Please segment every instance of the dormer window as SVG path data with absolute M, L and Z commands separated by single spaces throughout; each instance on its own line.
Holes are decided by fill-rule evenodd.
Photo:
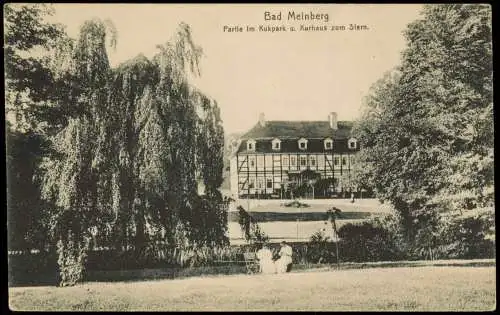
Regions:
M 304 150 L 308 149 L 307 148 L 307 144 L 308 140 L 304 138 L 302 138 L 298 140 L 298 143 L 299 149 Z
M 272 149 L 276 151 L 282 150 L 281 149 L 281 140 L 280 140 L 276 138 L 272 141 Z
M 348 140 L 348 148 L 351 149 L 356 149 L 357 147 L 357 140 L 354 138 L 352 138 Z
M 250 151 L 255 151 L 256 143 L 256 141 L 254 140 L 248 140 L 247 143 L 247 150 Z
M 333 148 L 333 140 L 330 138 L 328 138 L 324 140 L 324 146 L 325 150 L 332 150 Z

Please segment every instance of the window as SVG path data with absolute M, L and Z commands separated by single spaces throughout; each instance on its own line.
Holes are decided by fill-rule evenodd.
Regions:
M 296 166 L 296 158 L 295 156 L 291 156 L 290 159 L 290 165 L 292 166 Z
M 281 142 L 280 140 L 276 138 L 276 140 L 275 138 L 272 142 L 272 149 L 275 150 L 280 150 L 281 148 Z
M 252 168 L 255 167 L 255 157 L 249 157 L 250 168 L 251 166 Z
M 310 164 L 311 166 L 315 166 L 316 164 L 316 160 L 315 156 L 310 156 Z
M 318 167 L 323 168 L 325 165 L 325 156 L 323 155 L 319 155 L 317 156 L 317 160 L 316 162 Z
M 255 180 L 256 179 L 252 178 L 250 179 L 249 180 L 249 188 L 252 189 L 255 187 Z
M 325 139 L 324 142 L 324 148 L 327 150 L 331 150 L 333 147 L 333 140 L 328 138 L 329 139 Z
M 267 179 L 267 188 L 273 188 L 273 184 L 272 179 Z
M 334 165 L 337 166 L 339 165 L 339 157 L 334 157 Z
M 346 157 L 342 157 L 342 165 L 347 165 L 347 158 Z
M 299 149 L 304 150 L 308 149 L 307 148 L 307 144 L 308 140 L 304 138 L 302 138 L 298 140 Z
M 305 156 L 301 156 L 300 159 L 300 165 L 303 166 L 307 166 L 307 158 Z
M 289 161 L 288 156 L 283 156 L 282 159 L 282 167 L 287 168 L 289 167 Z
M 258 155 L 256 160 L 256 164 L 258 168 L 262 168 L 264 165 L 264 156 L 260 155 Z
M 348 148 L 351 149 L 356 149 L 357 145 L 357 143 L 356 139 L 352 138 L 350 140 L 349 138 L 348 144 Z
M 264 161 L 266 169 L 267 168 L 268 168 L 272 169 L 273 165 L 273 156 L 271 155 L 266 155 L 265 157 L 265 161 Z
M 258 179 L 257 184 L 258 189 L 262 189 L 264 185 L 263 183 L 263 179 Z
M 350 158 L 350 164 L 353 165 L 354 163 L 354 159 L 355 161 L 354 156 L 355 155 L 351 155 Z
M 255 151 L 256 145 L 256 141 L 254 140 L 248 140 L 247 143 L 247 150 L 250 151 Z

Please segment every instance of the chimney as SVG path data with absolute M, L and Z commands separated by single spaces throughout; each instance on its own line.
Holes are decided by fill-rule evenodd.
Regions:
M 260 113 L 259 118 L 259 123 L 261 127 L 264 127 L 266 123 L 265 118 L 265 117 L 264 113 Z
M 337 113 L 335 112 L 331 112 L 328 117 L 329 122 L 330 126 L 331 129 L 336 130 L 338 129 L 337 120 Z

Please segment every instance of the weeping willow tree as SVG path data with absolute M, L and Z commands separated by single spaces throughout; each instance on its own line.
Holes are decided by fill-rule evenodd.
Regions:
M 152 240 L 161 240 L 180 249 L 198 245 L 214 246 L 227 244 L 227 213 L 228 200 L 223 199 L 218 189 L 222 184 L 224 132 L 217 103 L 189 84 L 189 75 L 200 75 L 199 65 L 203 50 L 194 44 L 189 26 L 182 22 L 173 38 L 165 44 L 158 46 L 159 52 L 150 60 L 141 55 L 121 65 L 115 72 L 110 86 L 109 99 L 110 106 L 115 112 L 113 145 L 115 149 L 112 200 L 115 217 L 112 223 L 116 247 L 123 249 L 130 243 L 139 252 Z M 205 194 L 200 196 L 198 189 L 199 182 L 204 182 Z
M 181 248 L 199 245 L 209 245 L 213 246 L 227 244 L 227 220 L 226 216 L 228 201 L 223 199 L 218 189 L 222 183 L 223 159 L 223 131 L 218 105 L 189 83 L 189 75 L 200 75 L 199 65 L 202 54 L 202 49 L 194 44 L 189 26 L 182 22 L 173 38 L 164 45 L 158 46 L 160 52 L 151 60 L 156 69 L 149 72 L 155 74 L 155 80 L 144 92 L 138 104 L 139 148 L 137 159 L 138 180 L 141 194 L 138 199 L 144 210 L 145 218 L 143 222 L 159 225 L 168 244 Z M 205 188 L 205 194 L 201 196 L 197 190 L 200 181 Z
M 202 95 L 200 96 L 202 108 L 205 114 L 201 118 L 197 143 L 199 163 L 201 170 L 199 173 L 205 188 L 205 194 L 200 201 L 199 212 L 192 215 L 193 236 L 198 235 L 197 241 L 205 245 L 215 246 L 228 245 L 228 240 L 226 236 L 227 228 L 227 212 L 230 200 L 224 199 L 218 189 L 221 187 L 223 180 L 224 131 L 222 125 L 219 108 L 216 102 L 212 102 L 207 98 Z
M 55 61 L 60 78 L 64 78 L 71 98 L 61 97 L 59 107 L 71 109 L 67 125 L 54 136 L 52 141 L 58 155 L 45 161 L 44 196 L 56 206 L 52 219 L 59 257 L 62 285 L 70 285 L 82 280 L 86 256 L 95 234 L 106 235 L 115 250 L 125 251 L 133 247 L 139 254 L 156 240 L 160 240 L 172 247 L 183 250 L 199 246 L 213 247 L 227 244 L 227 212 L 228 200 L 223 198 L 218 190 L 222 183 L 224 133 L 217 103 L 189 84 L 189 75 L 200 75 L 199 62 L 203 51 L 193 43 L 189 25 L 181 23 L 173 38 L 164 45 L 158 46 L 159 52 L 150 60 L 141 55 L 124 63 L 115 69 L 110 69 L 106 49 L 108 39 L 115 43 L 116 34 L 110 25 L 100 20 L 91 20 L 82 25 L 78 41 L 67 41 Z M 199 181 L 205 185 L 205 194 L 198 193 Z
M 110 191 L 109 186 L 110 171 L 109 158 L 113 154 L 109 139 L 110 132 L 108 125 L 110 114 L 107 104 L 108 82 L 111 71 L 106 52 L 106 25 L 98 20 L 85 22 L 81 28 L 78 42 L 67 41 L 64 51 L 68 54 L 58 54 L 58 77 L 67 80 L 67 87 L 75 97 L 70 99 L 63 95 L 59 101 L 65 104 L 59 104 L 61 108 L 70 108 L 67 124 L 51 139 L 58 155 L 46 160 L 43 166 L 45 173 L 43 191 L 45 198 L 53 202 L 56 208 L 52 217 L 54 238 L 57 242 L 58 262 L 60 269 L 61 285 L 71 285 L 81 280 L 83 275 L 85 259 L 91 238 L 91 229 L 101 217 L 102 212 L 109 211 L 106 206 L 109 202 Z
M 108 222 L 116 248 L 122 250 L 128 247 L 133 234 L 135 238 L 132 242 L 139 251 L 145 243 L 144 227 L 145 223 L 145 209 L 143 205 L 146 187 L 139 177 L 139 170 L 141 158 L 145 153 L 143 147 L 149 148 L 152 144 L 139 142 L 143 129 L 149 132 L 147 119 L 150 112 L 148 106 L 150 89 L 158 82 L 157 68 L 145 57 L 141 55 L 119 66 L 115 71 L 111 81 L 108 99 L 110 107 L 113 111 L 110 127 L 113 132 L 112 143 L 115 154 L 112 158 L 112 164 L 113 174 L 111 179 L 112 185 L 112 207 L 114 215 L 112 221 Z M 155 174 L 148 174 L 146 177 L 153 178 Z M 151 146 L 161 151 L 162 147 Z M 151 152 L 152 156 L 161 152 Z

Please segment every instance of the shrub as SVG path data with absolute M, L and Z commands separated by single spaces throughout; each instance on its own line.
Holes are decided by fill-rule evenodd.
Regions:
M 386 253 L 381 257 L 393 256 L 392 260 L 401 259 L 468 259 L 491 258 L 495 256 L 495 242 L 487 238 L 488 234 L 494 233 L 494 211 L 488 211 L 481 214 L 461 216 L 455 215 L 446 215 L 440 216 L 436 214 L 432 216 L 428 215 L 425 219 L 426 224 L 421 226 L 417 231 L 414 239 L 407 243 L 402 225 L 398 217 L 391 215 L 381 218 L 375 218 L 371 220 L 371 224 L 386 231 L 385 238 L 388 244 L 385 248 Z M 370 246 L 366 247 L 369 251 Z
M 270 239 L 260 227 L 256 221 L 242 206 L 238 206 L 238 222 L 242 231 L 247 242 L 266 242 Z
M 323 231 L 318 231 L 312 235 L 309 242 L 306 247 L 306 258 L 308 263 L 331 263 L 335 261 L 335 254 L 334 243 L 328 238 Z
M 364 222 L 360 224 L 355 224 L 349 223 L 342 226 L 338 231 L 340 239 L 341 251 L 340 255 L 343 261 L 365 262 L 370 261 L 398 260 L 404 257 L 394 240 L 392 233 L 383 227 L 378 225 L 376 221 Z
M 184 266 L 194 267 L 207 266 L 212 266 L 216 264 L 216 261 L 232 261 L 243 260 L 243 252 L 241 248 L 237 247 L 218 247 L 212 248 L 208 246 L 204 246 L 200 247 L 195 247 L 184 250 L 184 257 L 188 257 L 183 263 Z
M 489 214 L 483 214 L 464 217 L 448 217 L 447 220 L 442 220 L 442 225 L 440 239 L 440 251 L 445 258 L 473 259 L 484 258 L 492 258 L 495 254 L 495 246 L 494 242 L 486 237 L 488 233 L 494 226 L 494 213 Z

